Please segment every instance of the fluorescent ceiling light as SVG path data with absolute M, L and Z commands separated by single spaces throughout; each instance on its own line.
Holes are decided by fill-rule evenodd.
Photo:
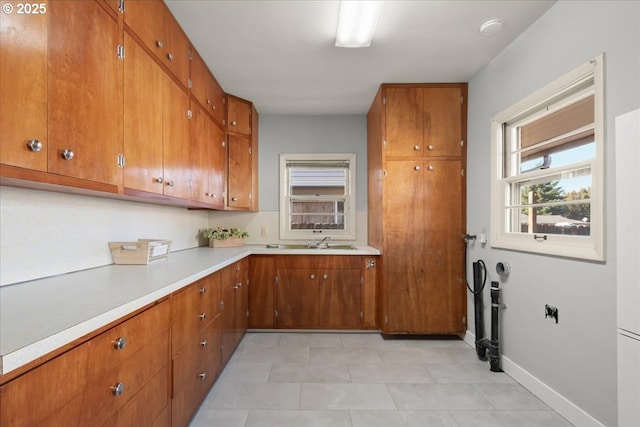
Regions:
M 340 7 L 335 47 L 366 47 L 370 46 L 383 5 L 383 1 L 351 0 L 341 0 Z

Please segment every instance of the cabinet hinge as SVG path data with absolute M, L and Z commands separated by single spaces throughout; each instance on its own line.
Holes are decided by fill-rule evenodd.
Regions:
M 384 318 L 384 323 L 387 324 L 388 322 L 388 318 L 386 315 Z
M 248 319 L 249 317 L 249 310 L 247 310 L 246 315 Z
M 386 149 L 387 145 L 387 141 L 385 140 L 383 140 L 383 145 L 382 143 L 383 147 L 384 148 Z
M 125 11 L 125 0 L 119 0 L 118 3 L 118 8 L 121 13 L 124 13 Z
M 193 53 L 191 48 L 189 48 L 188 53 L 188 59 L 191 60 L 193 59 Z
M 117 167 L 122 168 L 124 168 L 125 164 L 125 158 L 124 154 L 120 153 L 118 155 L 117 163 Z
M 119 44 L 117 48 L 117 58 L 123 60 L 125 57 L 125 50 L 124 46 Z
M 360 314 L 360 318 L 363 319 L 364 317 L 363 311 L 361 311 Z
M 252 149 L 253 148 L 249 147 L 248 151 L 251 156 L 252 153 Z
M 193 115 L 193 111 L 191 110 L 187 110 L 187 115 L 188 119 L 192 119 Z
M 226 141 L 222 141 L 222 147 L 226 147 Z
M 460 99 L 460 103 L 463 104 L 464 104 L 464 97 L 461 96 Z
M 364 278 L 362 275 L 360 280 L 361 284 L 364 284 Z
M 275 310 L 275 318 L 278 318 L 278 310 Z
M 193 182 L 192 178 L 189 178 L 188 181 L 188 188 L 193 188 Z
M 249 193 L 248 198 L 250 200 L 252 200 L 252 193 Z
M 385 105 L 386 105 L 386 97 L 382 97 L 382 104 Z
M 464 147 L 464 140 L 461 140 L 460 142 L 460 146 L 463 147 Z
M 463 176 L 464 178 L 465 174 L 464 169 L 462 169 L 460 173 L 462 177 Z
M 220 304 L 220 311 L 224 311 L 224 301 L 221 301 Z
M 274 279 L 274 284 L 278 285 L 276 284 L 278 284 L 278 276 L 275 276 Z
M 383 177 L 386 177 L 387 176 L 387 172 L 386 169 L 383 169 L 382 173 L 383 171 Z
M 461 318 L 463 324 L 466 323 L 466 316 L 462 316 L 462 320 Z
M 188 88 L 192 88 L 193 86 L 192 79 L 189 78 L 187 82 L 187 86 Z

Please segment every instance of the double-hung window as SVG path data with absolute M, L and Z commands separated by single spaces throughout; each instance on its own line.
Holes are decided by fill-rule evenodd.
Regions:
M 604 220 L 604 178 L 603 56 L 601 55 L 499 114 L 492 121 L 492 203 L 491 208 L 492 222 L 491 245 L 495 247 L 594 260 L 604 260 L 603 240 Z
M 355 239 L 355 154 L 281 154 L 280 160 L 281 195 L 280 206 L 280 238 L 305 240 L 318 239 L 328 236 L 339 239 Z

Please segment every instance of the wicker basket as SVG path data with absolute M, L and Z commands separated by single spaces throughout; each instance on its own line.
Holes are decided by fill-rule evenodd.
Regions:
M 136 242 L 109 242 L 109 246 L 115 264 L 145 264 L 162 259 L 167 259 L 170 252 L 171 241 L 158 239 L 140 239 Z

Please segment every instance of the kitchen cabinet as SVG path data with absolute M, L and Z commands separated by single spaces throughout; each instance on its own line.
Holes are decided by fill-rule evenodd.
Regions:
M 48 38 L 48 173 L 111 184 L 119 185 L 121 178 L 118 161 L 122 146 L 122 120 L 121 109 L 122 103 L 121 78 L 122 62 L 117 53 L 121 35 L 117 16 L 104 4 L 93 1 L 57 1 L 49 5 L 47 15 L 49 19 Z
M 188 88 L 190 73 L 190 44 L 188 39 L 164 2 L 160 0 L 125 0 L 124 23 L 142 42 L 145 47 L 157 58 L 184 88 Z
M 461 107 L 466 89 L 459 85 L 435 86 L 389 85 L 384 88 L 386 126 L 385 131 L 385 152 L 387 156 L 404 156 L 425 157 L 452 156 L 461 157 L 463 149 L 463 143 L 461 123 L 464 111 Z
M 456 88 L 457 109 L 449 119 L 439 117 L 438 122 L 457 124 L 457 130 L 442 130 L 439 134 L 461 135 L 455 151 L 452 137 L 447 149 L 423 150 L 425 122 L 434 123 L 434 118 L 426 120 L 427 112 L 438 110 L 438 104 L 425 106 L 427 99 L 439 100 L 443 97 L 433 97 L 426 95 L 439 89 L 441 85 L 418 85 L 415 92 L 405 85 L 383 85 L 375 98 L 368 115 L 369 211 L 369 243 L 382 249 L 382 268 L 379 273 L 381 304 L 380 317 L 382 333 L 449 334 L 463 333 L 465 329 L 466 307 L 464 268 L 464 243 L 461 237 L 465 231 L 465 158 L 459 141 L 464 141 L 466 84 L 444 85 L 444 89 Z M 403 129 L 407 129 L 406 138 L 411 142 L 400 148 L 397 142 L 403 139 Z M 399 114 L 397 105 L 411 106 L 405 115 Z M 448 111 L 453 103 L 452 95 L 442 110 Z M 415 138 L 415 128 L 421 129 L 422 137 Z M 459 92 L 463 94 L 463 103 L 460 104 Z M 420 145 L 420 150 L 413 149 L 411 145 Z
M 169 303 L 165 300 L 145 310 L 115 326 L 61 354 L 47 362 L 0 386 L 0 424 L 8 426 L 41 426 L 56 425 L 75 426 L 98 425 L 142 425 L 136 422 L 148 420 L 158 425 L 167 425 L 167 409 L 170 397 L 168 387 L 155 387 L 168 384 L 169 366 Z M 55 387 L 53 393 L 50 384 Z
M 0 13 L 0 85 L 2 92 L 0 99 L 0 133 L 2 140 L 0 147 L 0 163 L 35 170 L 46 172 L 48 147 L 47 128 L 47 36 L 48 20 L 46 14 L 29 15 Z M 38 2 L 48 8 L 48 2 Z M 2 1 L 3 6 L 10 2 Z
M 191 91 L 192 97 L 217 121 L 219 125 L 224 127 L 226 114 L 225 108 L 226 104 L 226 98 L 223 90 L 197 51 L 192 46 L 191 77 L 192 86 Z
M 257 211 L 258 207 L 258 115 L 253 105 L 249 102 L 228 94 L 227 101 L 228 167 L 228 194 L 227 207 L 232 209 Z
M 276 328 L 276 311 L 275 288 L 276 278 L 275 261 L 275 257 L 271 255 L 252 255 L 250 258 L 250 268 L 249 272 L 250 288 L 248 294 L 248 304 L 249 312 L 248 327 L 254 329 L 272 329 Z
M 228 266 L 221 270 L 221 291 L 222 323 L 222 365 L 224 366 L 229 360 L 240 342 L 246 331 L 248 323 L 248 292 L 249 280 L 248 273 L 249 261 L 247 257 Z
M 191 160 L 190 165 L 192 185 L 191 192 L 191 206 L 199 202 L 204 207 L 219 209 L 224 209 L 225 203 L 226 152 L 225 134 L 223 128 L 209 116 L 201 106 L 192 101 L 191 138 Z
M 188 424 L 207 394 L 220 372 L 221 366 L 221 348 L 220 273 L 216 272 L 174 294 L 171 299 L 172 309 L 172 363 L 173 369 L 172 426 L 184 426 Z

